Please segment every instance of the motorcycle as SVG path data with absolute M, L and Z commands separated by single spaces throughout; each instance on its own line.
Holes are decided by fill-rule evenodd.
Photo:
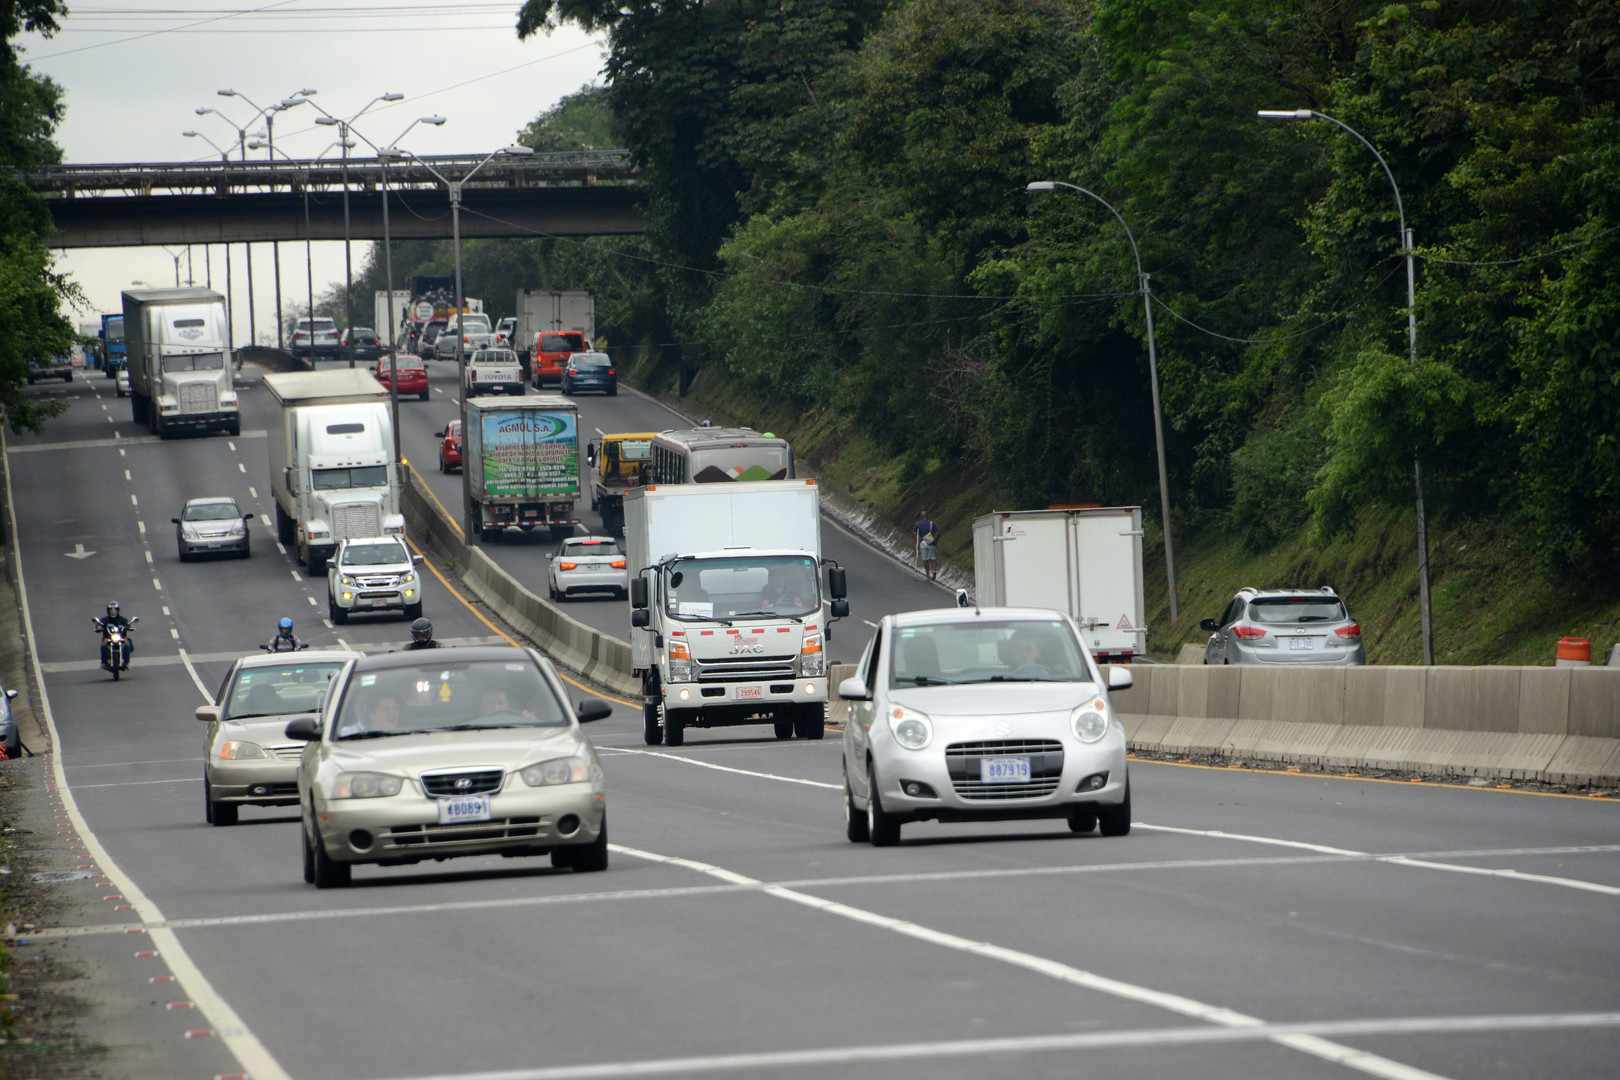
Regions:
M 309 648 L 308 643 L 299 643 L 295 649 L 289 650 L 279 650 L 268 644 L 261 644 L 259 647 L 264 651 L 274 654 L 282 652 L 305 650 Z
M 102 636 L 102 668 L 111 672 L 114 680 L 118 680 L 122 672 L 128 670 L 132 647 L 128 632 L 140 620 L 138 615 L 125 626 L 107 624 L 101 619 L 93 619 L 93 623 Z

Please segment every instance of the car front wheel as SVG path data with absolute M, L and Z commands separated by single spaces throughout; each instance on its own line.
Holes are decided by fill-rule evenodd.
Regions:
M 868 782 L 869 788 L 867 818 L 867 830 L 871 844 L 878 847 L 898 845 L 902 823 L 896 816 L 889 813 L 882 808 L 875 771 L 869 764 L 868 773 Z
M 329 858 L 324 849 L 324 845 L 317 835 L 313 841 L 309 840 L 306 829 L 306 841 L 312 850 L 313 882 L 318 889 L 347 887 L 351 881 L 351 868 L 349 864 L 336 862 Z
M 1124 799 L 1117 806 L 1103 807 L 1099 812 L 1098 817 L 1102 835 L 1109 837 L 1127 836 L 1131 827 L 1131 806 L 1130 783 L 1127 774 Z
M 844 783 L 844 810 L 847 839 L 854 843 L 868 842 L 870 838 L 868 818 L 865 812 L 859 810 L 854 806 L 852 793 L 846 771 Z

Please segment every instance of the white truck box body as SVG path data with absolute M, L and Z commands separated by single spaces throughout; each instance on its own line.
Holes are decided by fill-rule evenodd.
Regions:
M 543 526 L 570 533 L 578 522 L 575 505 L 579 495 L 578 407 L 572 400 L 558 395 L 533 395 L 522 397 L 493 396 L 468 398 L 463 447 L 463 463 L 476 520 L 489 539 L 488 530 L 516 525 L 526 531 Z
M 1141 510 L 1138 506 L 998 512 L 976 518 L 973 529 L 976 599 L 980 605 L 1055 608 L 1073 616 L 1098 659 L 1127 659 L 1145 653 L 1144 598 Z
M 542 332 L 577 331 L 583 333 L 588 349 L 596 339 L 594 297 L 588 290 L 521 289 L 517 291 L 515 310 L 517 321 L 512 346 L 521 352 L 532 346 L 535 334 Z
M 398 338 L 402 322 L 411 311 L 411 295 L 409 291 L 396 289 L 393 292 L 392 315 L 390 319 L 389 304 L 389 293 L 385 290 L 376 290 L 374 294 L 374 318 L 373 327 L 388 346 L 392 346 Z
M 174 430 L 210 430 L 239 431 L 239 408 L 234 382 L 234 359 L 226 317 L 226 297 L 205 287 L 124 290 L 122 300 L 134 421 L 148 425 L 154 433 L 166 435 Z

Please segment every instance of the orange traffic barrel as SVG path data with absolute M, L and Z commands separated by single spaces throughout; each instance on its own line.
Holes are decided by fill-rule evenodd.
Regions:
M 1581 638 L 1565 637 L 1558 642 L 1555 667 L 1589 666 L 1591 658 L 1591 647 L 1588 639 Z

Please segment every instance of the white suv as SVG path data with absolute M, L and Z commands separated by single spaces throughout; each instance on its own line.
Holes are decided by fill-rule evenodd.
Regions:
M 411 555 L 401 539 L 390 537 L 342 540 L 327 567 L 330 618 L 335 625 L 345 623 L 352 612 L 401 611 L 407 620 L 415 620 L 423 615 L 422 583 L 415 567 L 422 557 Z
M 290 350 L 294 355 L 313 362 L 319 359 L 337 359 L 341 354 L 340 336 L 335 322 L 332 318 L 315 317 L 313 321 L 313 341 L 310 318 L 297 319 L 290 343 Z
M 502 393 L 520 395 L 526 393 L 521 364 L 515 352 L 508 349 L 482 349 L 468 357 L 466 368 L 466 392 L 468 397 L 484 394 L 495 394 Z

